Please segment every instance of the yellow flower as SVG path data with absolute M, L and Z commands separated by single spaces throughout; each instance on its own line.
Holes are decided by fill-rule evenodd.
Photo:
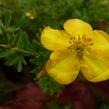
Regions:
M 28 10 L 30 11 L 26 12 L 26 15 L 29 19 L 34 20 L 35 18 L 35 16 L 32 10 Z
M 100 30 L 93 30 L 90 24 L 87 23 L 79 19 L 68 19 L 64 24 L 64 30 L 59 30 L 53 29 L 49 27 L 46 27 L 42 33 L 41 38 L 41 42 L 43 46 L 49 50 L 53 51 L 53 53 L 51 53 L 50 58 L 47 63 L 46 65 L 46 69 L 49 75 L 56 81 L 61 84 L 68 84 L 75 80 L 77 77 L 80 71 L 83 75 L 88 81 L 95 82 L 103 81 L 109 79 L 109 35 L 106 33 Z

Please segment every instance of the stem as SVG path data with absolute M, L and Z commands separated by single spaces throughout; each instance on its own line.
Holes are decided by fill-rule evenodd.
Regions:
M 2 48 L 6 48 L 7 49 L 12 47 L 10 45 L 0 44 L 1 49 Z
M 25 50 L 21 48 L 15 47 L 10 46 L 12 45 L 0 44 L 0 46 L 1 48 L 10 49 L 16 52 L 18 52 L 26 54 L 33 56 L 38 57 L 38 54 L 30 52 L 30 51 Z

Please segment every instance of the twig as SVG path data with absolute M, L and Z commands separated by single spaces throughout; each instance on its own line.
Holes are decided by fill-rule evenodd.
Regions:
M 0 44 L 0 46 L 1 48 L 10 49 L 16 52 L 18 52 L 26 54 L 33 56 L 38 57 L 38 54 L 30 52 L 30 51 L 25 50 L 21 48 L 15 47 L 10 46 L 12 45 Z

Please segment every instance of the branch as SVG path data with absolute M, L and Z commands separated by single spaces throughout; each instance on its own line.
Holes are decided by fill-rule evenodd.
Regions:
M 37 53 L 33 53 L 29 51 L 25 50 L 21 48 L 15 47 L 10 46 L 12 45 L 0 44 L 0 46 L 1 48 L 10 49 L 16 52 L 23 53 L 27 55 L 32 55 L 30 56 L 38 57 L 38 54 Z

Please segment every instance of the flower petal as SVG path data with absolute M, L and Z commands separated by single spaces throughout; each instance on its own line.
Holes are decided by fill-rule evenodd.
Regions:
M 106 33 L 102 31 L 98 30 L 94 30 L 94 35 L 92 37 L 93 45 L 91 47 L 91 51 L 97 55 L 105 58 L 109 60 L 109 35 Z
M 69 50 L 64 50 L 66 51 L 54 51 L 51 55 L 50 60 L 47 62 L 46 67 L 48 74 L 55 80 L 59 83 L 62 84 L 68 84 L 75 80 L 79 72 L 79 67 L 80 69 L 79 62 L 79 61 L 75 53 Z
M 109 60 L 103 56 L 101 55 L 99 55 L 94 52 L 89 52 L 87 51 L 85 55 L 84 55 L 82 60 L 81 61 L 81 71 L 85 78 L 90 81 L 94 82 L 98 82 L 103 81 L 109 79 Z
M 71 19 L 67 20 L 64 24 L 64 28 L 70 35 L 74 36 L 78 36 L 79 35 L 80 36 L 90 34 L 88 33 L 92 32 L 93 29 L 92 29 L 91 25 L 79 19 Z
M 63 49 L 67 47 L 69 47 L 70 42 L 69 44 L 70 36 L 63 30 L 56 30 L 49 27 L 46 27 L 42 33 L 41 36 L 41 42 L 44 47 L 50 50 Z
M 109 35 L 103 31 L 99 30 L 94 30 L 94 34 L 90 37 L 92 37 L 93 44 L 92 48 L 93 46 L 93 49 L 100 49 L 98 50 L 102 49 L 100 50 L 104 49 L 102 50 L 106 49 L 105 50 L 109 49 Z

